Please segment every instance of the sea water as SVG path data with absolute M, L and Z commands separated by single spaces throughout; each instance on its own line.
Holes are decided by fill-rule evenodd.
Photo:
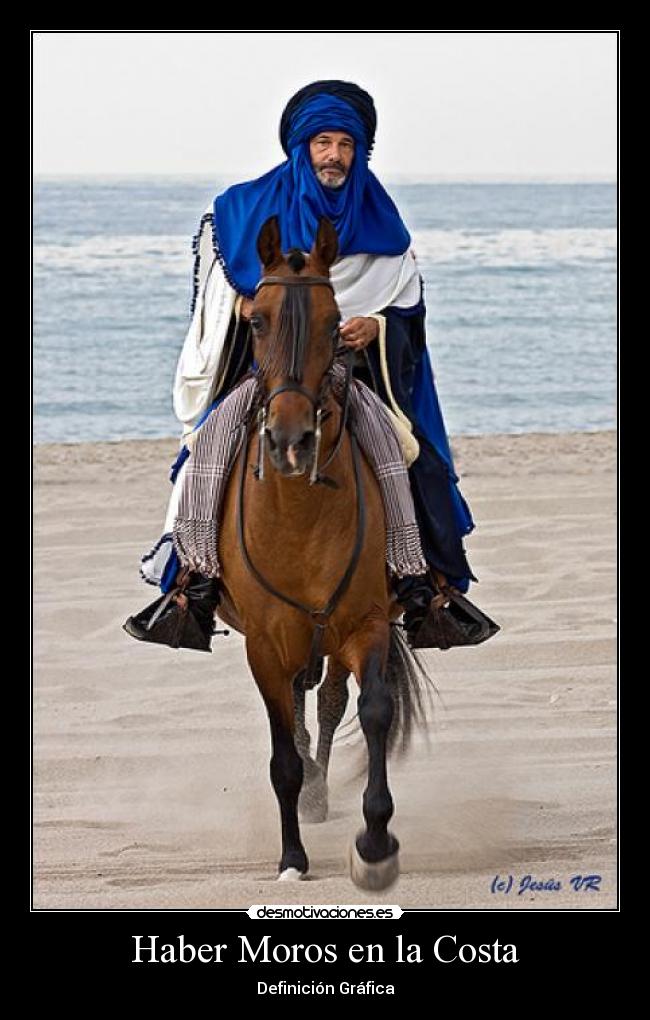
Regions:
M 615 183 L 416 183 L 387 186 L 409 229 L 425 284 L 428 343 L 447 430 L 451 435 L 608 429 L 615 427 L 617 384 L 617 200 Z M 202 215 L 226 181 L 187 178 L 62 178 L 38 179 L 34 184 L 33 331 L 33 435 L 36 443 L 180 436 L 180 426 L 173 413 L 171 397 L 175 366 L 189 323 L 193 259 L 191 241 Z

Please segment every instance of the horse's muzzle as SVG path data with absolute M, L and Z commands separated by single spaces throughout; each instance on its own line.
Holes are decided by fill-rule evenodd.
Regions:
M 269 457 L 275 469 L 284 476 L 289 477 L 302 475 L 310 468 L 313 460 L 315 445 L 315 437 L 313 429 L 307 429 L 299 435 L 288 435 L 281 429 L 269 429 L 267 431 Z

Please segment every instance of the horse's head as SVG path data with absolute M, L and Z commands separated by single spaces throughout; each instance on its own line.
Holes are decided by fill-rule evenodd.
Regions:
M 340 315 L 329 279 L 329 268 L 336 257 L 338 246 L 336 230 L 328 219 L 321 219 L 313 247 L 308 257 L 296 249 L 283 256 L 277 217 L 272 217 L 262 227 L 256 243 L 264 271 L 256 292 L 251 319 L 254 342 L 254 353 L 265 392 L 266 426 L 270 458 L 275 468 L 286 476 L 303 474 L 314 457 L 316 416 L 324 396 L 326 377 L 333 360 L 338 334 Z

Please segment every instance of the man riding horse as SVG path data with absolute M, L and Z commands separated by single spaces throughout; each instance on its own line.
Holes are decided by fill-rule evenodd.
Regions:
M 184 445 L 171 473 L 175 484 L 162 539 L 142 560 L 141 576 L 162 589 L 164 597 L 127 621 L 124 628 L 137 639 L 210 651 L 214 614 L 220 599 L 219 568 L 215 557 L 189 554 L 182 527 L 188 503 L 188 462 L 198 430 L 212 413 L 212 423 L 226 420 L 225 408 L 233 406 L 234 391 L 254 372 L 251 337 L 258 325 L 253 303 L 262 268 L 257 242 L 262 226 L 275 216 L 284 252 L 308 253 L 323 217 L 331 221 L 338 236 L 338 257 L 329 270 L 342 321 L 338 326 L 342 350 L 355 351 L 354 381 L 350 389 L 356 418 L 367 416 L 358 441 L 382 485 L 388 535 L 387 567 L 393 592 L 404 613 L 406 631 L 412 647 L 445 647 L 482 642 L 499 628 L 464 597 L 473 576 L 461 541 L 474 527 L 469 508 L 459 491 L 426 347 L 423 284 L 407 230 L 392 200 L 368 166 L 377 125 L 373 99 L 357 85 L 339 81 L 319 81 L 302 88 L 287 104 L 280 123 L 280 140 L 288 159 L 261 178 L 228 188 L 204 215 L 194 240 L 195 266 L 191 325 L 177 366 L 173 406 L 184 427 Z M 237 450 L 223 438 L 211 497 L 217 519 L 221 494 Z M 391 428 L 405 432 L 411 464 L 408 471 Z M 292 464 L 299 454 L 289 443 L 285 452 Z M 179 629 L 179 604 L 186 622 Z

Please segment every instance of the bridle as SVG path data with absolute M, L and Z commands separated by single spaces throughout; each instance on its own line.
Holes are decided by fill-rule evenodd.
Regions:
M 314 430 L 315 446 L 309 484 L 323 484 L 337 488 L 337 483 L 321 473 L 332 461 L 340 449 L 348 418 L 349 392 L 354 354 L 352 349 L 346 349 L 346 368 L 342 404 L 342 411 L 337 436 L 329 455 L 319 469 L 318 462 L 322 432 L 322 422 L 330 413 L 322 408 L 331 386 L 331 370 L 336 354 L 336 349 L 333 345 L 332 357 L 316 395 L 296 381 L 290 380 L 276 387 L 264 398 L 258 411 L 259 440 L 258 449 L 258 461 L 255 471 L 255 477 L 261 482 L 264 478 L 264 464 L 268 414 L 271 402 L 275 397 L 284 392 L 296 392 L 308 399 L 312 405 L 314 413 Z M 334 288 L 329 277 L 313 276 L 291 277 L 269 276 L 261 279 L 256 288 L 256 294 L 264 286 L 274 285 L 296 287 L 327 286 L 334 295 Z M 341 338 L 337 328 L 335 338 Z
M 348 586 L 358 563 L 365 535 L 365 502 L 361 474 L 361 465 L 358 445 L 354 432 L 350 432 L 350 439 L 355 480 L 357 525 L 354 547 L 346 571 L 322 610 L 310 607 L 276 589 L 260 572 L 253 563 L 247 548 L 244 531 L 244 495 L 250 435 L 249 428 L 245 428 L 240 471 L 237 513 L 237 526 L 240 549 L 246 566 L 262 587 L 283 602 L 308 614 L 314 622 L 315 626 L 310 653 L 304 676 L 305 687 L 318 683 L 318 662 L 323 634 L 329 618 Z M 314 458 L 309 481 L 310 485 L 318 483 L 338 488 L 337 482 L 322 475 L 322 470 L 331 463 L 341 447 L 347 422 L 354 350 L 346 349 L 346 366 L 340 422 L 337 436 L 329 455 L 319 469 L 318 463 L 321 435 L 321 422 L 330 412 L 323 409 L 323 403 L 331 386 L 331 370 L 337 350 L 333 344 L 332 358 L 316 396 L 297 381 L 291 380 L 276 387 L 266 395 L 258 412 L 259 437 L 258 460 L 254 473 L 258 481 L 264 480 L 264 449 L 268 409 L 273 399 L 282 392 L 293 391 L 305 396 L 311 402 L 314 412 L 314 429 L 315 439 Z M 334 287 L 328 277 L 311 276 L 295 277 L 269 276 L 262 279 L 257 286 L 256 293 L 263 286 L 273 285 L 292 286 L 328 286 L 334 294 Z

